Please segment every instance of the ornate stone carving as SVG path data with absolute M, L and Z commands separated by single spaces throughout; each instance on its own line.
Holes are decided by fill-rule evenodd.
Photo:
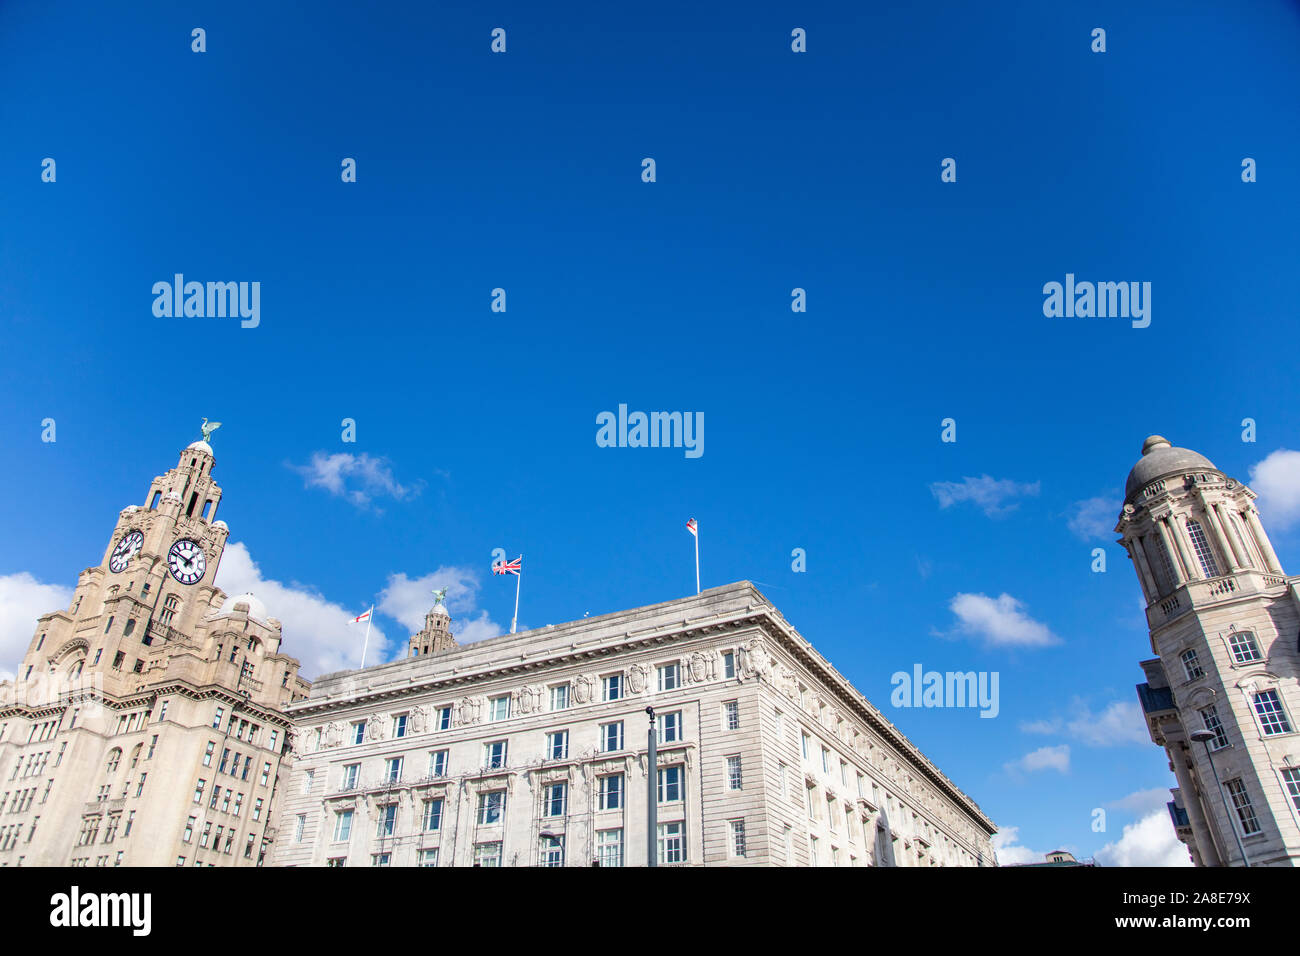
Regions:
M 518 711 L 522 714 L 528 714 L 541 710 L 543 705 L 544 689 L 538 685 L 527 685 L 518 692 Z
M 771 657 L 763 641 L 756 638 L 739 647 L 739 667 L 742 677 L 747 678 L 753 677 L 766 678 L 771 671 L 773 666 Z M 783 673 L 782 680 L 786 679 Z
M 782 667 L 780 674 L 779 683 L 781 692 L 789 699 L 793 702 L 798 702 L 797 680 L 794 673 L 788 668 Z
M 649 676 L 649 669 L 646 665 L 639 663 L 635 663 L 628 668 L 627 675 L 627 679 L 629 691 L 634 694 L 641 694 L 646 688 Z
M 585 704 L 589 702 L 593 699 L 594 689 L 594 679 L 588 675 L 584 674 L 575 678 L 573 682 L 573 695 L 576 702 L 580 704 Z
M 322 743 L 322 748 L 327 749 L 336 747 L 340 745 L 343 739 L 344 727 L 339 721 L 332 721 L 323 726 Z
M 695 651 L 688 658 L 686 664 L 686 678 L 690 681 L 698 683 L 709 679 L 713 676 L 714 662 L 712 655 L 699 651 Z
M 366 720 L 365 737 L 366 741 L 384 740 L 387 732 L 384 723 L 384 718 L 378 714 L 373 714 Z
M 422 705 L 417 705 L 411 709 L 408 719 L 409 729 L 412 734 L 421 734 L 426 731 L 428 724 L 428 711 L 426 707 Z
M 459 715 L 459 724 L 476 724 L 481 721 L 482 700 L 474 697 L 464 697 L 458 705 Z

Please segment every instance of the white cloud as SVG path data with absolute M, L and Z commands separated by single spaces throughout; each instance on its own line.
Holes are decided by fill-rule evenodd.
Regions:
M 1121 509 L 1121 502 L 1105 497 L 1096 497 L 1074 502 L 1068 522 L 1069 530 L 1082 540 L 1103 539 L 1111 536 Z
M 941 509 L 945 509 L 955 504 L 969 501 L 981 508 L 988 517 L 1000 517 L 1017 508 L 1019 503 L 1005 504 L 1009 499 L 1025 496 L 1037 496 L 1040 491 L 1040 482 L 1020 483 L 1010 480 L 997 480 L 986 474 L 977 478 L 965 476 L 961 482 L 935 482 L 930 485 L 930 490 L 938 501 Z
M 414 580 L 403 573 L 390 574 L 385 589 L 381 592 L 377 606 L 379 611 L 399 621 L 413 633 L 423 628 L 426 614 L 434 604 L 433 590 L 446 587 L 447 591 L 445 603 L 452 618 L 452 632 L 458 643 L 466 644 L 501 635 L 502 629 L 490 619 L 486 610 L 476 608 L 480 580 L 477 572 L 467 567 L 443 566 Z
M 1126 825 L 1119 840 L 1105 845 L 1095 853 L 1095 860 L 1103 866 L 1116 867 L 1183 867 L 1191 865 L 1186 846 L 1178 840 L 1166 808 L 1162 807 L 1157 810 L 1153 810 L 1136 823 Z
M 1171 799 L 1170 789 L 1165 788 L 1154 788 L 1134 792 L 1116 801 L 1110 802 L 1108 806 L 1125 810 L 1139 817 L 1144 817 L 1158 809 L 1163 812 L 1167 812 L 1167 804 Z
M 1290 528 L 1300 520 L 1300 451 L 1278 449 L 1250 468 L 1250 485 L 1259 497 L 1259 509 L 1263 514 L 1267 526 L 1280 529 Z
M 991 840 L 999 865 L 1014 865 L 1045 862 L 1047 851 L 1040 852 L 1019 844 L 1019 827 L 1004 827 L 992 836 Z
M 0 679 L 13 679 L 14 673 L 6 669 L 6 665 L 17 665 L 23 658 L 36 632 L 37 619 L 44 614 L 69 607 L 73 592 L 72 588 L 40 582 L 28 572 L 0 575 Z
M 1070 750 L 1069 745 L 1064 744 L 1056 746 L 1046 746 L 1030 752 L 1018 759 L 1004 764 L 1004 769 L 1009 773 L 1032 773 L 1044 770 L 1054 770 L 1063 774 L 1069 772 Z
M 336 453 L 328 454 L 322 451 L 316 451 L 307 465 L 288 465 L 304 478 L 305 488 L 322 487 L 335 497 L 343 497 L 358 508 L 369 508 L 375 498 L 389 497 L 399 501 L 414 497 L 424 487 L 422 482 L 404 486 L 396 480 L 387 459 L 371 457 L 367 454 Z
M 1048 627 L 1024 614 L 1024 604 L 1005 592 L 995 599 L 982 594 L 957 593 L 949 604 L 950 608 L 957 618 L 957 631 L 982 638 L 987 644 L 995 646 L 1038 647 L 1053 645 L 1062 642 Z
M 1066 734 L 1088 746 L 1101 747 L 1132 745 L 1146 746 L 1150 743 L 1144 716 L 1136 701 L 1117 700 L 1109 702 L 1100 712 L 1094 712 L 1086 700 L 1076 696 L 1070 703 L 1068 718 L 1058 716 L 1025 722 L 1019 725 L 1022 732 L 1034 734 Z
M 216 584 L 228 594 L 251 592 L 265 604 L 269 615 L 280 620 L 283 626 L 283 652 L 301 660 L 303 675 L 310 679 L 325 673 L 359 667 L 365 635 L 365 624 L 351 625 L 347 623 L 360 612 L 328 600 L 315 588 L 295 582 L 288 584 L 265 578 L 243 542 L 233 542 L 226 547 L 218 571 Z M 381 627 L 372 621 L 366 658 L 367 664 L 375 664 L 384 660 L 390 644 Z

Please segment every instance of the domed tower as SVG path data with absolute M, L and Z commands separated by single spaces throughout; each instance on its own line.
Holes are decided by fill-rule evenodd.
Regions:
M 1262 526 L 1251 489 L 1221 472 L 1205 457 L 1155 434 L 1147 439 L 1126 483 L 1124 506 L 1115 530 L 1133 562 L 1145 599 L 1153 659 L 1141 662 L 1148 680 L 1137 688 L 1152 740 L 1166 749 L 1179 785 L 1169 806 L 1175 828 L 1198 865 L 1297 865 L 1300 859 L 1300 743 L 1294 730 L 1300 696 L 1297 690 L 1300 601 L 1293 578 L 1287 577 Z
M 434 607 L 427 613 L 424 629 L 409 638 L 409 656 L 421 656 L 455 648 L 459 646 L 450 633 L 450 616 L 443 602 L 445 591 L 437 591 Z

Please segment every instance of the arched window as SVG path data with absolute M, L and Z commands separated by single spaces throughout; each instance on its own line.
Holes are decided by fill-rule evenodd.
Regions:
M 1213 553 L 1201 525 L 1196 520 L 1188 518 L 1187 523 L 1188 534 L 1203 574 L 1207 578 L 1217 577 L 1220 573 Z
M 108 633 L 112 627 L 114 621 L 114 617 L 110 616 L 105 626 L 104 633 Z
M 71 679 L 76 679 L 81 675 L 84 664 L 84 658 L 76 662 L 71 669 L 69 675 Z
M 124 627 L 124 637 L 129 637 L 133 632 L 136 622 L 134 618 L 130 618 L 126 623 Z
M 159 623 L 165 626 L 169 625 L 179 607 L 180 602 L 178 596 L 174 594 L 169 594 L 164 600 L 164 606 L 159 616 Z
M 112 774 L 116 772 L 118 768 L 122 754 L 121 748 L 113 748 L 108 755 L 106 769 L 107 774 Z
M 143 744 L 137 744 L 133 749 L 131 753 L 130 764 L 130 768 L 135 768 L 138 763 Z

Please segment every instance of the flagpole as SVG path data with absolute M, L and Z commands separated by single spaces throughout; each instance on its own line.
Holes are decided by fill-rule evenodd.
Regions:
M 511 634 L 516 633 L 520 588 L 522 573 L 522 553 L 519 558 L 520 566 L 519 573 L 516 574 L 517 582 L 516 601 L 514 615 L 512 619 Z
M 696 567 L 697 589 L 697 596 L 700 592 L 699 550 L 698 525 L 696 526 L 696 532 L 693 536 L 695 539 L 695 559 Z
M 374 606 L 372 605 L 367 617 L 367 626 L 365 638 L 363 645 L 363 653 L 361 661 L 361 669 L 364 669 L 366 654 L 368 647 L 368 641 L 373 614 Z

